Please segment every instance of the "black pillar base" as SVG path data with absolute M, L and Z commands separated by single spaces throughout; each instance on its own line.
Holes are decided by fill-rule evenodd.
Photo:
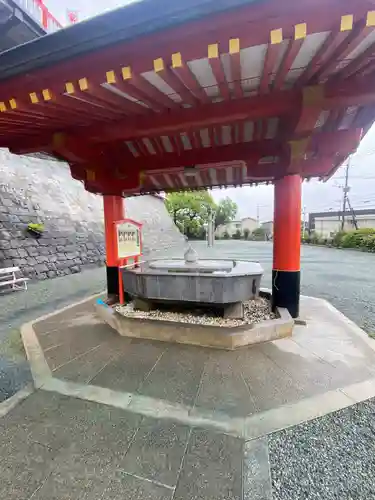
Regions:
M 107 281 L 107 290 L 108 298 L 111 298 L 118 297 L 119 293 L 119 282 L 118 267 L 116 266 L 112 267 L 108 266 L 106 267 Z
M 289 312 L 293 318 L 297 318 L 299 315 L 300 287 L 300 271 L 281 271 L 273 270 L 272 275 L 272 308 L 281 307 L 288 309 Z

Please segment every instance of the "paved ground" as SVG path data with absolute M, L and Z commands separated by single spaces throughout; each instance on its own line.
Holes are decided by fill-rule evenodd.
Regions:
M 0 296 L 0 401 L 7 398 L 26 382 L 30 376 L 27 364 L 19 347 L 19 342 L 15 341 L 19 327 L 25 322 L 104 289 L 105 283 L 105 272 L 103 268 L 94 268 L 79 274 L 31 284 L 29 291 Z M 370 269 L 374 266 L 375 255 L 357 252 L 304 246 L 302 256 L 302 290 L 304 294 L 325 298 L 330 301 L 340 310 L 368 332 L 375 332 L 375 287 Z M 212 254 L 236 258 L 254 259 L 261 262 L 265 269 L 264 286 L 271 286 L 272 252 L 272 243 L 234 241 L 233 242 L 219 241 L 213 250 L 208 250 L 204 242 L 193 243 L 201 256 Z
M 126 402 L 125 406 L 140 411 L 141 406 L 170 408 L 193 418 L 208 418 L 215 422 L 225 422 L 240 433 L 253 433 L 254 419 L 250 418 L 266 411 L 285 408 L 332 391 L 333 397 L 343 397 L 342 388 L 375 379 L 375 353 L 365 335 L 353 333 L 342 318 L 323 301 L 306 298 L 302 300 L 302 313 L 308 320 L 308 327 L 296 327 L 292 338 L 257 345 L 230 352 L 200 347 L 143 340 L 121 337 L 96 316 L 93 299 L 37 322 L 24 339 L 31 353 L 42 348 L 33 365 L 38 367 L 40 356 L 45 357 L 47 374 L 43 376 L 88 386 L 92 394 L 99 394 L 99 401 L 103 401 L 102 394 L 107 395 L 101 388 L 117 392 L 117 397 Z M 240 419 L 240 424 L 232 426 L 232 418 Z
M 269 454 L 272 480 L 273 500 L 298 500 L 305 499 L 314 500 L 375 499 L 375 400 L 372 399 L 318 419 L 272 434 L 269 438 Z
M 0 420 L 0 497 L 9 500 L 171 500 L 314 500 L 375 499 L 375 454 L 375 402 L 371 400 L 301 425 L 250 441 L 167 420 L 158 420 L 91 402 L 41 391 L 37 391 Z
M 22 324 L 39 316 L 53 311 L 80 299 L 101 291 L 105 288 L 105 268 L 93 268 L 79 274 L 67 276 L 56 279 L 29 283 L 28 292 L 17 292 L 0 295 L 0 402 L 6 399 L 31 379 L 29 367 L 25 359 L 21 342 L 19 336 L 19 329 Z
M 242 451 L 243 443 L 240 439 L 199 429 L 192 429 L 185 425 L 169 421 L 160 421 L 98 404 L 39 391 L 28 398 L 0 421 L 0 497 L 9 500 L 83 500 L 166 500 L 199 499 L 236 500 L 242 498 Z

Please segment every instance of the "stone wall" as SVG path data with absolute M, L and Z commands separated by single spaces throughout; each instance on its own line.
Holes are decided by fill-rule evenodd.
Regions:
M 68 167 L 64 164 L 56 162 L 12 155 L 4 150 L 0 150 L 0 267 L 19 266 L 24 274 L 33 278 L 44 279 L 79 272 L 84 266 L 102 264 L 104 260 L 104 238 L 103 205 L 101 197 L 86 192 L 81 183 L 72 179 Z M 126 216 L 144 224 L 143 239 L 145 256 L 151 256 L 156 250 L 179 248 L 183 248 L 183 238 L 171 220 L 161 199 L 152 195 L 125 199 Z M 28 223 L 44 223 L 45 230 L 39 240 L 26 231 Z

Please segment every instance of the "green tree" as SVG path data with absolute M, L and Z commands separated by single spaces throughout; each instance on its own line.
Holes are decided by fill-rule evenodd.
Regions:
M 182 233 L 189 238 L 203 238 L 205 233 L 204 224 L 207 223 L 210 211 L 215 210 L 216 206 L 212 197 L 208 191 L 203 190 L 195 192 L 181 192 L 168 194 L 166 198 L 166 207 L 174 222 Z
M 219 201 L 216 208 L 215 224 L 215 228 L 221 225 L 225 224 L 234 220 L 236 216 L 238 208 L 236 203 L 228 197 L 227 197 Z

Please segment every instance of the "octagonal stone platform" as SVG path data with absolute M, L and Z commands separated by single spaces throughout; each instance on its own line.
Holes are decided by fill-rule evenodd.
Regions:
M 183 323 L 154 319 L 125 317 L 99 300 L 95 305 L 96 312 L 100 319 L 117 331 L 121 336 L 133 338 L 145 339 L 215 348 L 220 349 L 233 350 L 246 346 L 280 339 L 292 336 L 294 322 L 287 309 L 277 308 L 277 318 L 263 321 L 255 324 L 249 324 L 238 326 L 218 326 Z
M 124 290 L 132 296 L 146 299 L 150 301 L 177 302 L 224 305 L 242 302 L 257 297 L 259 293 L 260 283 L 263 270 L 259 264 L 254 262 L 226 260 L 197 260 L 191 263 L 180 259 L 173 259 L 169 260 L 156 260 L 144 264 L 137 268 L 130 269 L 126 268 L 122 269 Z

